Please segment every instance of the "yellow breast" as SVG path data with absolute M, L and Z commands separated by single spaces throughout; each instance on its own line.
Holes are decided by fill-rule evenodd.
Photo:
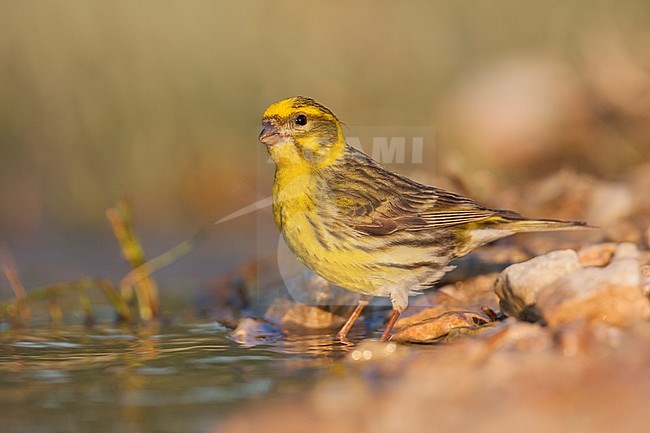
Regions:
M 444 272 L 443 268 L 420 266 L 433 260 L 430 249 L 414 248 L 407 245 L 395 245 L 385 248 L 386 239 L 380 236 L 370 236 L 356 231 L 341 220 L 336 201 L 329 197 L 327 188 L 319 184 L 319 177 L 295 166 L 290 169 L 283 168 L 277 171 L 274 187 L 274 218 L 288 246 L 303 264 L 329 281 L 352 291 L 378 296 L 388 296 L 391 288 L 404 286 L 413 287 L 428 281 L 436 275 Z M 445 258 L 445 265 L 450 260 Z
M 374 259 L 370 253 L 353 247 L 347 240 L 333 236 L 325 221 L 333 221 L 337 216 L 322 213 L 327 209 L 315 201 L 327 199 L 318 195 L 316 179 L 312 176 L 295 171 L 288 173 L 283 170 L 277 172 L 274 187 L 274 220 L 282 233 L 287 244 L 299 260 L 309 268 L 331 282 L 351 290 L 366 293 L 373 293 L 377 284 L 368 276 Z

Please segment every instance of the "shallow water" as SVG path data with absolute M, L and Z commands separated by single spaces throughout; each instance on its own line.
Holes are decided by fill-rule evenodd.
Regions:
M 214 323 L 196 323 L 189 325 L 136 330 L 100 327 L 89 330 L 73 326 L 56 329 L 31 329 L 27 331 L 3 331 L 0 335 L 0 432 L 123 432 L 203 432 L 215 427 L 239 404 L 270 394 L 281 395 L 299 391 L 316 379 L 328 373 L 328 367 L 350 349 L 327 335 L 289 336 L 245 346 L 230 340 L 225 329 Z

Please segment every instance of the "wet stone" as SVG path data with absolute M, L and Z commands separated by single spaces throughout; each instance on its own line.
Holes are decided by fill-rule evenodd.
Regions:
M 287 299 L 276 299 L 268 309 L 264 317 L 268 321 L 284 328 L 297 329 L 334 329 L 342 326 L 346 319 L 345 313 L 352 309 L 347 306 L 335 307 L 331 310 L 327 309 L 329 307 L 320 307 L 301 304 Z
M 266 321 L 252 318 L 242 318 L 237 327 L 232 331 L 231 336 L 232 339 L 237 342 L 244 345 L 254 345 L 264 341 L 265 340 L 276 338 L 281 335 L 281 329 Z

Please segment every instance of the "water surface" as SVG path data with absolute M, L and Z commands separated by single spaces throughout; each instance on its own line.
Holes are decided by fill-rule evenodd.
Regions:
M 272 341 L 260 341 L 253 345 L 243 346 L 229 339 L 227 330 L 214 323 L 196 323 L 188 325 L 142 329 L 117 328 L 105 326 L 88 329 L 72 326 L 55 329 L 32 329 L 25 331 L 3 331 L 0 335 L 0 404 L 2 408 L 0 432 L 104 432 L 205 432 L 214 427 L 240 404 L 269 395 L 282 395 L 302 390 L 314 380 L 328 373 L 329 367 L 350 348 L 325 335 L 284 336 Z

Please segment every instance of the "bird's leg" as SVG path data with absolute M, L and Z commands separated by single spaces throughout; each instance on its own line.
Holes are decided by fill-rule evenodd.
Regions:
M 355 322 L 358 318 L 364 308 L 369 302 L 365 300 L 359 300 L 358 304 L 346 322 L 336 336 L 340 339 L 345 339 L 350 330 Z
M 394 288 L 389 294 L 393 310 L 385 329 L 382 335 L 380 340 L 384 342 L 388 340 L 391 332 L 398 318 L 403 311 L 407 308 L 408 304 L 408 291 L 403 288 Z
M 402 312 L 397 309 L 393 309 L 392 313 L 383 333 L 380 340 L 381 341 L 383 342 L 388 341 L 391 332 L 398 318 L 401 313 Z

